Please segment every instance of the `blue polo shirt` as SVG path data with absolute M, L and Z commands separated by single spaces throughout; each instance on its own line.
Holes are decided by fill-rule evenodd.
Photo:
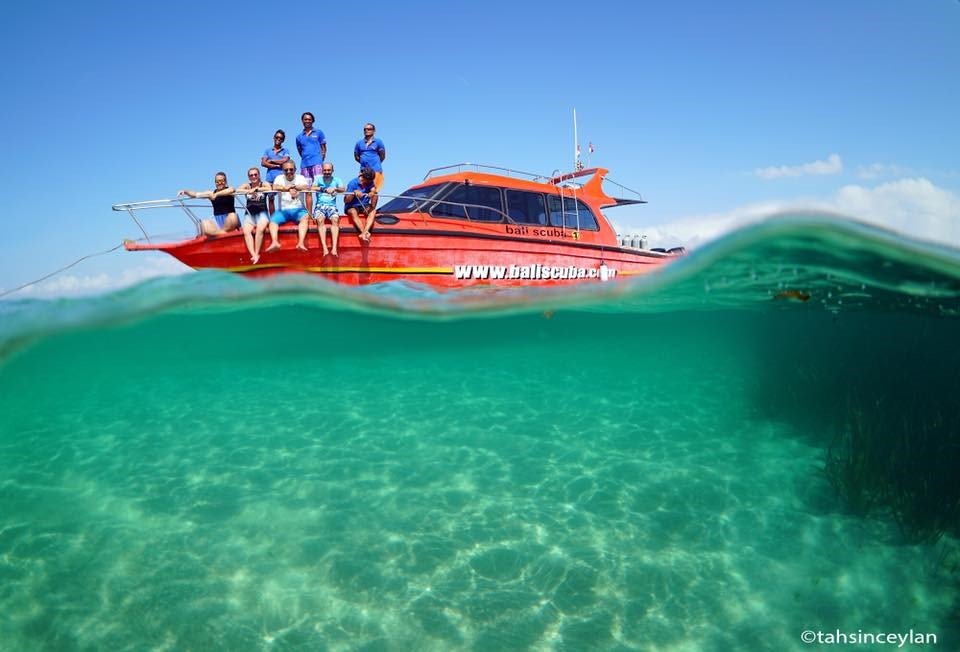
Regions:
M 323 175 L 314 179 L 314 188 L 322 190 L 332 187 L 338 188 L 343 186 L 343 182 L 340 178 L 335 176 L 331 177 L 330 183 L 325 183 Z M 317 206 L 336 206 L 336 196 L 325 193 L 317 193 Z
M 321 145 L 326 143 L 324 134 L 321 130 L 314 128 L 308 136 L 302 131 L 296 138 L 296 143 L 298 151 L 301 157 L 301 168 L 322 164 L 324 160 L 321 153 Z
M 281 160 L 286 157 L 290 156 L 289 151 L 283 146 L 278 153 L 271 147 L 266 149 L 263 155 L 267 160 Z M 265 168 L 266 172 L 265 179 L 271 183 L 283 172 L 278 168 L 273 168 L 269 169 Z
M 362 184 L 360 178 L 354 178 L 347 184 L 344 205 L 345 210 L 350 207 L 358 203 L 365 208 L 369 207 L 370 201 L 369 196 L 365 196 L 357 200 L 352 194 L 355 190 L 359 190 L 364 193 L 368 193 L 375 188 L 373 180 L 366 186 Z
M 365 138 L 359 140 L 355 146 L 355 155 L 359 155 L 359 163 L 361 168 L 368 167 L 377 172 L 382 172 L 382 167 L 379 152 L 385 151 L 384 143 L 379 139 L 375 137 L 368 146 Z

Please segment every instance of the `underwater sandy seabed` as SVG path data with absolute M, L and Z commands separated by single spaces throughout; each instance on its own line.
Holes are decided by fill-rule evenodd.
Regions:
M 941 648 L 959 639 L 955 541 L 948 535 L 935 543 L 911 544 L 885 512 L 852 514 L 823 473 L 825 453 L 850 414 L 883 401 L 882 413 L 915 420 L 919 404 L 955 405 L 957 395 L 929 396 L 951 388 L 955 326 L 950 320 L 869 312 L 837 315 L 802 310 L 684 312 L 649 315 L 569 311 L 446 321 L 398 319 L 295 305 L 165 313 L 134 324 L 61 333 L 16 353 L 0 369 L 0 640 L 11 649 L 609 650 L 800 649 L 803 630 L 937 632 Z

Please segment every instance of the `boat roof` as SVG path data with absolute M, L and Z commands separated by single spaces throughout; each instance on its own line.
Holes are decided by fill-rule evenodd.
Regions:
M 471 183 L 554 194 L 564 194 L 568 190 L 580 197 L 596 202 L 601 208 L 647 203 L 639 193 L 606 178 L 609 170 L 601 167 L 585 168 L 566 173 L 555 172 L 550 175 L 543 175 L 519 171 L 501 167 L 466 162 L 431 169 L 426 174 L 423 181 L 412 188 L 419 188 L 444 182 Z M 605 180 L 626 191 L 635 194 L 635 198 L 614 197 L 606 193 L 602 186 Z

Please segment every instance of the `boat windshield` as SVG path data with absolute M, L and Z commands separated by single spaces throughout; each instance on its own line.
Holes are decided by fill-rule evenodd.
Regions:
M 389 213 L 400 213 L 417 212 L 422 211 L 427 199 L 428 200 L 435 196 L 442 190 L 447 188 L 449 184 L 444 183 L 407 190 L 402 195 L 393 199 L 377 210 L 380 214 Z

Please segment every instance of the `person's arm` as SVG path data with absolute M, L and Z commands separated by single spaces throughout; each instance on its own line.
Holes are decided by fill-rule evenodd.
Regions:
M 235 194 L 235 189 L 229 186 L 219 191 L 213 191 L 209 193 L 209 197 L 212 199 L 223 196 L 231 195 Z
M 196 199 L 197 198 L 213 198 L 214 193 L 211 191 L 200 191 L 182 190 L 178 192 L 178 196 L 185 196 Z
M 291 160 L 289 154 L 284 148 L 280 151 L 285 153 L 282 158 L 270 158 L 265 155 L 263 159 L 265 166 L 269 169 L 281 169 L 285 163 Z M 274 154 L 278 154 L 281 152 L 277 152 Z
M 326 160 L 327 149 L 327 145 L 325 141 L 322 141 L 320 145 L 322 160 Z
M 359 141 L 355 146 L 354 151 L 354 155 L 355 161 L 359 163 L 360 161 L 360 146 Z
M 298 134 L 296 141 L 296 146 L 299 154 L 302 159 L 302 147 L 300 139 L 300 137 Z
M 386 152 L 384 144 L 380 140 L 380 146 L 378 150 L 378 154 L 381 162 L 385 160 L 386 156 Z

